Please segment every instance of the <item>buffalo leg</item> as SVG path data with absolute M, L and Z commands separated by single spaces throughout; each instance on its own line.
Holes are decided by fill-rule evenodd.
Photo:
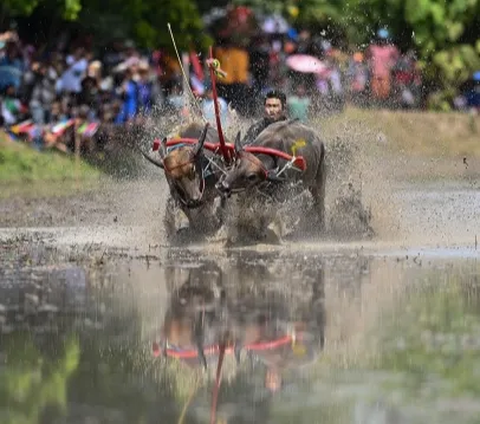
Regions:
M 227 212 L 226 210 L 227 206 L 227 198 L 222 196 L 220 199 L 220 203 L 216 211 L 216 215 L 218 222 L 218 227 L 220 227 L 224 224 Z
M 200 237 L 200 238 L 212 236 L 217 232 L 220 226 L 218 217 L 215 208 L 214 200 L 208 200 L 201 207 L 187 211 L 187 215 L 189 220 L 189 226 L 190 230 L 189 233 L 190 237 Z
M 310 187 L 310 191 L 312 195 L 313 199 L 313 211 L 312 211 L 315 215 L 315 221 L 316 227 L 318 232 L 321 233 L 325 231 L 325 205 L 326 183 L 326 174 L 325 163 L 326 162 L 322 161 L 317 173 L 314 185 Z
M 165 208 L 164 219 L 163 221 L 167 240 L 171 240 L 175 234 L 175 210 L 176 206 L 173 198 L 170 195 L 166 203 Z

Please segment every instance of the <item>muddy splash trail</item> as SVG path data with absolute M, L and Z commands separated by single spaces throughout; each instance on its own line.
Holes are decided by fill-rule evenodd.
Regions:
M 438 178 L 431 181 L 424 178 L 412 179 L 412 175 L 423 175 L 425 168 L 436 166 L 424 162 L 410 161 L 399 155 L 392 154 L 384 135 L 360 124 L 338 124 L 333 134 L 326 138 L 328 175 L 326 194 L 327 235 L 317 240 L 282 241 L 281 245 L 249 245 L 250 249 L 296 250 L 367 249 L 372 250 L 385 249 L 474 247 L 480 235 L 480 215 L 475 213 L 480 204 L 480 196 L 476 178 L 465 178 L 461 169 L 457 170 L 457 178 Z M 0 236 L 4 239 L 14 235 L 36 233 L 62 244 L 102 244 L 106 247 L 124 248 L 145 251 L 154 246 L 169 247 L 165 240 L 162 222 L 167 195 L 167 188 L 162 171 L 143 161 L 140 176 L 132 180 L 105 180 L 97 190 L 78 195 L 40 198 L 32 196 L 2 199 L 0 206 Z M 185 243 L 192 249 L 214 252 L 225 247 L 225 234 L 221 231 L 218 236 L 203 243 Z M 287 222 L 304 213 L 304 204 L 295 200 L 294 205 L 282 214 Z M 244 132 L 249 123 L 238 120 L 225 133 L 232 140 L 239 129 Z M 141 143 L 147 145 L 159 130 L 148 127 Z M 172 136 L 176 129 L 165 123 Z M 323 131 L 321 122 L 317 130 Z
M 216 355 L 207 356 L 208 372 L 203 372 L 199 361 L 169 360 L 154 354 L 168 328 L 176 328 L 176 349 L 196 353 L 189 324 L 199 307 L 207 316 L 202 340 L 207 349 L 225 328 L 243 342 L 239 361 L 227 354 L 217 416 L 222 422 L 275 423 L 374 423 L 390 424 L 472 422 L 480 414 L 480 386 L 474 372 L 480 359 L 478 266 L 480 229 L 480 193 L 474 180 L 463 177 L 461 168 L 457 179 L 413 180 L 409 177 L 425 171 L 425 163 L 393 155 L 379 133 L 357 126 L 340 126 L 327 145 L 330 153 L 327 192 L 328 234 L 320 239 L 289 241 L 226 248 L 224 235 L 202 242 L 170 247 L 166 242 L 162 225 L 167 189 L 162 173 L 146 164 L 141 177 L 127 181 L 104 181 L 96 191 L 61 197 L 18 196 L 0 200 L 0 419 L 20 419 L 34 412 L 45 422 L 59 423 L 110 422 L 120 423 L 143 422 L 194 423 L 208 423 Z M 220 306 L 219 288 L 225 295 Z

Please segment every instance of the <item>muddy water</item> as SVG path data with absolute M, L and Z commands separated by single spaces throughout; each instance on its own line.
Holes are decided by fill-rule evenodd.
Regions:
M 321 239 L 225 248 L 223 236 L 184 247 L 168 247 L 161 228 L 166 188 L 155 171 L 147 179 L 123 184 L 107 184 L 99 192 L 70 197 L 12 198 L 0 202 L 0 423 L 210 423 L 219 342 L 228 346 L 221 370 L 222 378 L 215 415 L 216 423 L 375 423 L 379 424 L 477 422 L 480 415 L 478 372 L 480 361 L 479 270 L 480 213 L 480 191 L 469 182 L 406 183 L 392 184 L 386 170 L 364 163 L 361 178 L 354 176 L 348 160 L 329 188 L 327 210 L 331 232 Z M 358 200 L 343 202 L 351 193 L 338 195 L 352 180 L 355 197 L 362 183 L 361 204 L 372 211 L 375 237 L 336 237 L 358 210 L 348 208 Z
M 474 423 L 480 414 L 478 366 L 480 362 L 480 295 L 478 277 L 480 269 L 475 249 L 464 248 L 462 258 L 453 257 L 450 249 L 417 252 L 355 249 L 244 249 L 207 252 L 199 249 L 164 249 L 153 246 L 142 250 L 129 246 L 105 248 L 100 235 L 89 244 L 62 244 L 62 236 L 48 237 L 36 230 L 13 236 L 3 233 L 0 258 L 0 422 L 12 423 L 158 423 L 210 423 L 218 354 L 213 348 L 222 340 L 230 347 L 224 358 L 215 422 L 242 423 L 452 423 Z M 204 351 L 206 370 L 198 351 Z

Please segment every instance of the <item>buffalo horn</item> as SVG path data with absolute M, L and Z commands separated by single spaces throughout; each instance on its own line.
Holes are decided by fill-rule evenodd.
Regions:
M 203 147 L 206 140 L 208 130 L 209 126 L 209 123 L 206 123 L 204 129 L 201 134 L 195 147 L 194 154 L 194 156 L 197 156 L 201 151 Z
M 159 161 L 151 157 L 150 156 L 150 155 L 146 153 L 141 149 L 140 150 L 141 154 L 151 163 L 163 169 L 164 168 L 163 163 L 162 161 Z
M 168 138 L 164 137 L 161 142 L 159 152 L 160 156 L 162 159 L 162 161 L 167 154 L 167 139 Z
M 242 148 L 241 139 L 241 131 L 238 131 L 237 135 L 236 136 L 234 145 L 235 151 L 236 152 L 238 153 L 239 152 L 244 148 Z

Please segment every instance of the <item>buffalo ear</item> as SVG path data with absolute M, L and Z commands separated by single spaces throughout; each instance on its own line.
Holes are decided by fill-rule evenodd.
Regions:
M 235 151 L 237 153 L 243 150 L 243 147 L 241 143 L 241 131 L 238 131 L 237 135 L 236 136 L 234 145 Z
M 159 152 L 160 156 L 162 159 L 163 160 L 167 154 L 167 139 L 168 138 L 164 137 L 161 142 L 160 145 Z

